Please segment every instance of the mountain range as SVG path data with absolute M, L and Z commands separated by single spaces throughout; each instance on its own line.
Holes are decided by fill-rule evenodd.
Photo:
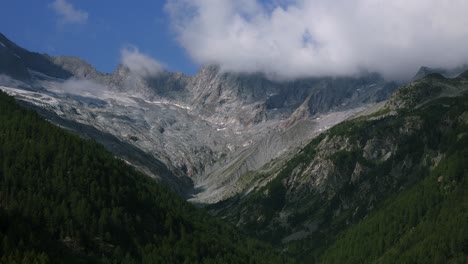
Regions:
M 466 205 L 467 148 L 466 95 L 468 80 L 465 66 L 450 70 L 421 67 L 411 83 L 398 83 L 386 80 L 377 73 L 364 72 L 356 76 L 309 78 L 291 80 L 273 79 L 260 73 L 245 74 L 224 72 L 216 65 L 204 66 L 193 76 L 165 71 L 151 76 L 142 76 L 121 64 L 113 73 L 100 73 L 92 65 L 75 57 L 54 57 L 25 50 L 0 34 L 0 89 L 12 96 L 22 105 L 35 110 L 46 120 L 83 138 L 95 140 L 121 160 L 172 189 L 180 196 L 233 225 L 247 235 L 271 244 L 287 258 L 306 263 L 315 262 L 338 263 L 391 262 L 400 256 L 404 263 L 423 256 L 449 261 L 465 261 L 468 255 Z M 431 252 L 421 246 L 404 249 L 412 236 L 420 238 L 432 247 L 453 243 L 457 246 Z M 447 213 L 453 214 L 456 228 L 442 221 Z M 392 213 L 399 214 L 390 219 L 388 229 L 379 225 Z M 450 208 L 450 200 L 457 199 L 457 212 Z M 365 252 L 375 244 L 380 246 L 371 252 Z M 428 235 L 432 226 L 433 236 Z
M 358 77 L 326 78 L 274 81 L 260 74 L 241 75 L 221 72 L 217 66 L 206 66 L 193 76 L 187 76 L 179 73 L 163 72 L 155 76 L 143 77 L 134 74 L 122 64 L 111 74 L 98 72 L 89 64 L 75 57 L 53 57 L 30 52 L 19 47 L 2 35 L 1 59 L 6 63 L 0 70 L 6 76 L 2 86 L 19 89 L 9 89 L 9 93 L 37 108 L 46 118 L 57 124 L 97 140 L 118 156 L 135 165 L 147 173 L 164 181 L 181 194 L 203 203 L 216 202 L 236 192 L 238 178 L 245 172 L 257 169 L 281 154 L 295 148 L 315 135 L 370 105 L 388 97 L 397 86 L 374 73 L 364 74 Z

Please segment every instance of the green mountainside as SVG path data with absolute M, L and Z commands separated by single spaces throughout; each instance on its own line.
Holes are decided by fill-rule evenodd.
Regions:
M 266 241 L 271 242 L 302 263 L 468 263 L 468 115 L 467 72 L 456 79 L 447 79 L 439 75 L 430 75 L 396 91 L 383 108 L 369 115 L 357 117 L 336 126 L 314 139 L 289 161 L 278 161 L 282 166 L 268 164 L 278 169 L 272 171 L 266 168 L 247 176 L 266 179 L 255 190 L 210 207 L 214 214 L 230 220 L 246 232 Z
M 243 237 L 233 228 L 220 222 L 201 210 L 197 209 L 158 183 L 115 158 L 100 145 L 94 142 L 84 140 L 46 122 L 33 111 L 22 108 L 10 97 L 0 91 L 0 263 L 198 263 L 284 263 L 267 245 Z
M 315 263 L 468 263 L 468 71 L 456 78 L 449 79 L 437 74 L 432 74 L 397 90 L 385 105 L 367 115 L 362 115 L 338 125 L 316 137 L 291 158 L 277 159 L 258 171 L 250 171 L 242 177 L 258 180 L 259 184 L 252 190 L 207 208 L 212 213 L 236 225 L 237 229 L 196 208 L 168 189 L 119 160 L 97 143 L 82 139 L 46 122 L 37 114 L 18 105 L 12 97 L 0 92 L 0 263 Z M 248 239 L 244 233 L 263 241 Z
M 468 137 L 464 136 L 459 145 L 453 145 L 448 149 L 449 153 L 426 178 L 411 188 L 391 197 L 384 202 L 382 206 L 361 222 L 342 233 L 337 239 L 326 251 L 321 258 L 321 262 L 328 263 L 395 263 L 396 259 L 400 263 L 468 263 L 468 183 L 467 179 L 468 169 Z

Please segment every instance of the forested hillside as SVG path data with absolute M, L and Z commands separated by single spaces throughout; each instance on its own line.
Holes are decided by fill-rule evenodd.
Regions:
M 0 263 L 79 263 L 83 262 L 114 263 L 266 263 L 283 262 L 265 245 L 243 237 L 234 229 L 221 223 L 189 204 L 167 189 L 114 157 L 97 143 L 86 141 L 44 121 L 33 111 L 22 108 L 12 98 L 1 92 L 0 97 Z
M 314 139 L 292 158 L 284 163 L 272 178 L 260 171 L 252 176 L 268 178 L 266 183 L 243 198 L 238 198 L 213 206 L 213 210 L 236 223 L 247 233 L 276 244 L 281 254 L 267 245 L 245 237 L 238 231 L 194 207 L 163 186 L 117 159 L 97 143 L 84 140 L 46 122 L 33 111 L 19 106 L 12 97 L 0 92 L 0 263 L 287 263 L 286 255 L 302 263 L 467 263 L 468 254 L 468 95 L 463 95 L 466 83 L 466 74 L 457 79 L 445 79 L 438 76 L 431 76 L 399 90 L 381 111 L 340 124 Z M 457 96 L 438 98 L 449 93 Z M 298 233 L 307 235 L 297 239 Z
M 444 159 L 430 175 L 417 185 L 397 195 L 392 196 L 376 212 L 372 213 L 369 217 L 340 235 L 336 241 L 332 244 L 321 258 L 322 263 L 395 263 L 395 259 L 400 263 L 468 263 L 468 158 L 467 139 L 465 135 L 462 143 L 450 148 L 448 157 Z
M 260 170 L 255 176 L 267 179 L 264 185 L 242 197 L 237 197 L 212 207 L 212 211 L 229 219 L 247 232 L 275 244 L 300 262 L 309 263 L 466 263 L 468 259 L 468 112 L 467 73 L 455 79 L 446 79 L 439 75 L 433 75 L 399 89 L 382 109 L 372 114 L 341 123 L 314 139 L 293 157 L 282 164 L 277 171 Z
M 400 116 L 417 116 L 421 121 L 421 131 L 415 135 L 410 142 L 406 142 L 407 150 L 400 155 L 423 157 L 418 175 L 414 173 L 403 176 L 417 183 L 406 184 L 407 188 L 402 188 L 394 194 L 390 196 L 362 221 L 339 235 L 322 257 L 321 261 L 327 263 L 395 263 L 395 259 L 400 263 L 468 263 L 468 95 L 458 97 L 438 99 L 429 103 L 420 109 L 407 109 L 400 112 Z M 429 159 L 429 152 L 436 153 L 437 158 Z M 407 89 L 399 92 L 405 94 L 414 92 Z M 431 88 L 426 85 L 424 90 Z M 411 96 L 412 102 L 415 96 Z

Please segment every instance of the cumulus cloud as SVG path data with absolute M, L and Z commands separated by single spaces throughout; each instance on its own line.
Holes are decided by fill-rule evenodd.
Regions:
M 287 78 L 332 75 L 352 75 L 367 71 L 376 71 L 391 79 L 409 79 L 421 65 L 432 67 L 454 67 L 468 62 L 468 17 L 465 13 L 468 9 L 468 1 L 463 0 L 278 0 L 168 0 L 165 6 L 179 42 L 198 64 L 218 64 L 224 71 L 247 72 L 261 72 Z
M 73 5 L 65 0 L 54 0 L 50 5 L 50 6 L 56 13 L 59 17 L 59 23 L 62 24 L 85 24 L 87 21 L 89 16 L 87 12 L 80 10 L 76 9 Z
M 140 52 L 137 47 L 131 47 L 126 47 L 121 50 L 121 63 L 129 69 L 131 73 L 137 76 L 142 77 L 148 77 L 156 75 L 165 69 L 162 64 L 153 59 L 149 56 Z

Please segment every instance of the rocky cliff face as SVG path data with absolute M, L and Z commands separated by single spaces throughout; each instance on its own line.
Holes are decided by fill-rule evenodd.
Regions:
M 164 72 L 148 77 L 137 76 L 121 65 L 112 73 L 102 73 L 95 70 L 93 66 L 75 57 L 52 57 L 29 52 L 20 48 L 2 36 L 1 61 L 6 63 L 2 72 L 11 79 L 0 83 L 4 89 L 29 105 L 39 109 L 46 118 L 81 134 L 93 137 L 123 158 L 154 176 L 161 178 L 159 172 L 147 161 L 153 159 L 159 161 L 172 173 L 163 177 L 185 196 L 194 195 L 192 199 L 197 202 L 210 203 L 236 194 L 251 184 L 244 179 L 240 184 L 239 179 L 244 174 L 258 169 L 272 160 L 292 151 L 305 141 L 368 106 L 386 99 L 397 85 L 386 81 L 376 74 L 367 74 L 350 78 L 315 78 L 290 81 L 271 80 L 260 74 L 236 74 L 221 72 L 217 66 L 203 67 L 194 77 L 178 73 Z M 124 154 L 130 145 L 151 157 L 147 159 Z M 90 127 L 101 133 L 85 133 Z M 115 140 L 109 141 L 106 135 L 110 135 Z M 168 180 L 172 177 L 180 180 Z
M 68 71 L 53 62 L 53 58 L 45 54 L 40 54 L 28 51 L 18 46 L 0 33 L 0 74 L 4 74 L 16 79 L 30 81 L 32 77 L 31 75 L 31 71 L 39 72 L 48 76 L 58 78 L 69 78 L 73 75 Z
M 230 220 L 238 226 L 259 237 L 280 244 L 306 239 L 307 242 L 296 244 L 308 249 L 320 247 L 322 238 L 330 239 L 348 226 L 361 220 L 375 208 L 381 206 L 384 199 L 409 187 L 423 179 L 447 155 L 447 151 L 466 135 L 466 127 L 468 80 L 465 73 L 456 78 L 448 80 L 440 75 L 430 75 L 397 90 L 388 101 L 365 115 L 358 114 L 353 119 L 346 121 L 319 135 L 303 147 L 295 154 L 285 155 L 255 171 L 240 177 L 240 182 L 244 178 L 256 178 L 256 185 L 229 199 L 209 207 L 213 213 Z
M 277 113 L 289 115 L 307 101 L 307 109 L 310 116 L 331 111 L 351 109 L 364 104 L 382 101 L 395 89 L 397 85 L 386 81 L 377 74 L 371 74 L 350 78 L 311 78 L 292 81 L 270 80 L 260 74 L 234 74 L 220 72 L 217 66 L 204 67 L 192 78 L 187 87 L 190 91 L 193 98 L 190 102 L 199 113 L 213 120 L 223 121 L 234 118 L 240 125 L 247 126 L 271 119 L 279 118 Z

